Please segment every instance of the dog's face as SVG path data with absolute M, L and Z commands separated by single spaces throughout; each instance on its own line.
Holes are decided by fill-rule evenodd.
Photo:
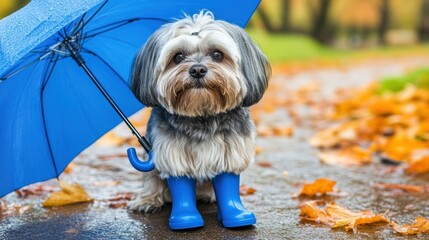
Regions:
M 267 86 L 271 71 L 270 66 L 265 56 L 254 44 L 243 29 L 223 21 L 214 20 L 213 15 L 209 12 L 202 12 L 191 17 L 187 17 L 174 23 L 166 24 L 153 34 L 135 59 L 131 82 L 132 89 L 138 99 L 148 106 L 161 106 L 171 113 L 192 117 L 213 115 L 233 109 L 240 106 L 249 106 L 259 101 Z

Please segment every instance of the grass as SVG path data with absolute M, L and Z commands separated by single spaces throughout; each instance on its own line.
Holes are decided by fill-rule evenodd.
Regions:
M 306 35 L 290 34 L 269 34 L 263 30 L 255 29 L 247 29 L 248 33 L 253 39 L 262 49 L 272 63 L 296 62 L 311 61 L 341 61 L 351 59 L 356 59 L 382 57 L 397 57 L 411 55 L 425 55 L 429 56 L 429 44 L 402 46 L 382 47 L 362 49 L 346 50 L 335 49 L 335 48 L 324 46 Z
M 380 94 L 388 92 L 397 92 L 402 90 L 408 85 L 413 85 L 419 88 L 424 88 L 429 89 L 429 70 L 428 66 L 423 68 L 420 68 L 402 76 L 396 77 L 391 77 L 383 79 L 380 83 L 380 85 L 377 91 Z

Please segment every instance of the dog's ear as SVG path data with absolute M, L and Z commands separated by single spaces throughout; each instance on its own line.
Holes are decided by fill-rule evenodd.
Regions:
M 242 106 L 247 107 L 259 102 L 268 86 L 268 81 L 271 76 L 271 67 L 268 60 L 261 50 L 256 45 L 244 30 L 236 25 L 232 25 L 226 22 L 220 21 L 223 24 L 229 34 L 238 46 L 241 56 L 240 70 L 245 79 L 244 78 L 247 88 L 247 93 L 242 102 Z
M 131 74 L 131 89 L 135 96 L 145 105 L 149 107 L 154 107 L 159 105 L 157 98 L 155 87 L 156 81 L 155 77 L 156 71 L 156 65 L 159 58 L 160 49 L 159 42 L 159 38 L 162 33 L 162 29 L 160 29 L 151 36 L 143 47 L 139 51 L 135 58 Z

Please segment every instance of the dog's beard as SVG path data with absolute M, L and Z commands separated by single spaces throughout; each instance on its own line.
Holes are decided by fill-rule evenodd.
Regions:
M 238 71 L 234 71 L 234 67 L 213 63 L 207 65 L 208 71 L 204 78 L 196 79 L 189 76 L 189 68 L 191 64 L 181 64 L 168 69 L 160 75 L 158 89 L 161 93 L 162 99 L 159 100 L 169 112 L 192 117 L 213 115 L 230 110 L 238 106 L 245 94 L 246 89 L 245 85 L 241 82 Z

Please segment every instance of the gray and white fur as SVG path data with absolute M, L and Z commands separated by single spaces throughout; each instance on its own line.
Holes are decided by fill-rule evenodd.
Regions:
M 171 176 L 187 176 L 198 180 L 197 198 L 209 201 L 215 201 L 210 179 L 223 172 L 242 173 L 254 159 L 254 148 L 255 128 L 249 113 L 248 107 L 258 102 L 266 90 L 271 73 L 271 68 L 267 59 L 242 28 L 214 18 L 212 12 L 202 11 L 198 14 L 193 15 L 163 26 L 153 34 L 139 52 L 135 60 L 132 74 L 131 87 L 137 98 L 145 105 L 153 108 L 146 135 L 153 146 L 153 159 L 157 169 L 149 173 L 144 173 L 143 186 L 139 193 L 129 206 L 133 211 L 152 212 L 162 207 L 166 201 L 172 201 L 165 179 Z

